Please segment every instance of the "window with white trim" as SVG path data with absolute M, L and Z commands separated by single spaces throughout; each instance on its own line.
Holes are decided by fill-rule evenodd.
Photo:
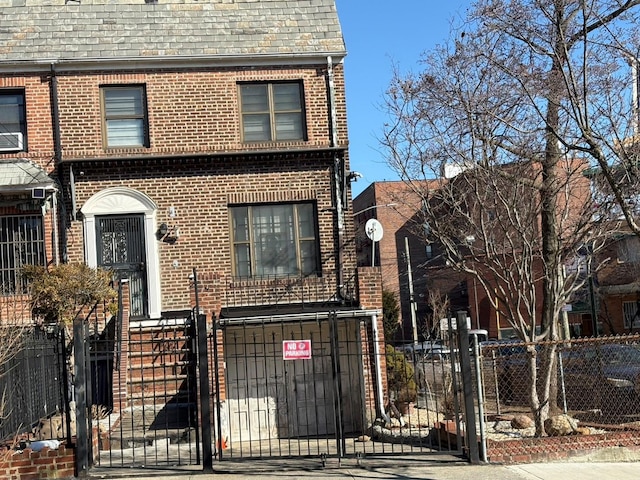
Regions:
M 301 203 L 297 204 L 278 204 L 243 206 L 238 206 L 230 208 L 234 275 L 238 277 L 256 277 L 318 274 L 320 268 L 315 205 L 311 203 Z
M 244 142 L 294 141 L 299 140 L 306 140 L 306 129 L 304 119 L 303 96 L 302 84 L 298 82 L 275 82 L 271 83 L 252 83 L 239 85 L 242 126 L 242 138 Z
M 132 86 L 101 86 L 104 143 L 106 148 L 140 147 L 149 147 L 148 124 L 145 89 L 142 85 Z
M 45 251 L 42 216 L 36 215 L 29 215 L 27 216 L 6 216 L 0 217 L 0 277 L 2 294 L 6 295 L 26 292 L 26 285 L 21 279 L 21 268 L 25 265 L 45 265 Z
M 25 96 L 24 90 L 6 89 L 0 89 L 0 152 L 14 152 L 26 150 L 26 119 Z

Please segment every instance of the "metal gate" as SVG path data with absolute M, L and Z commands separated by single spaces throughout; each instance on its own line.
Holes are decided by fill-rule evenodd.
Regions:
M 201 458 L 198 416 L 197 361 L 194 346 L 196 333 L 193 315 L 189 311 L 179 318 L 165 318 L 158 322 L 137 322 L 124 329 L 118 315 L 104 320 L 94 310 L 88 322 L 76 322 L 75 331 L 76 361 L 86 368 L 76 370 L 85 376 L 86 393 L 77 389 L 83 379 L 76 379 L 76 392 L 81 393 L 88 405 L 88 438 L 86 442 L 88 463 L 92 467 L 165 468 L 201 464 Z
M 371 317 L 342 317 L 335 312 L 324 319 L 312 321 L 259 321 L 225 319 L 215 322 L 216 329 L 209 337 L 209 351 L 217 353 L 212 363 L 214 367 L 215 423 L 214 435 L 215 453 L 218 460 L 263 459 L 285 457 L 359 457 L 374 455 L 446 453 L 460 455 L 463 451 L 463 434 L 460 426 L 461 396 L 460 369 L 455 355 L 445 358 L 408 358 L 401 352 L 382 343 L 375 345 Z M 300 351 L 291 357 L 286 351 L 291 348 Z

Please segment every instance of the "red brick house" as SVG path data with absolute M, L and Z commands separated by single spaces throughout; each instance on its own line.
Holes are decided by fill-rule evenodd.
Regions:
M 569 319 L 575 331 L 585 336 L 602 335 L 616 335 L 630 333 L 637 333 L 640 329 L 640 241 L 638 237 L 628 232 L 620 232 L 613 235 L 598 256 L 603 265 L 586 284 L 582 291 L 577 294 L 569 313 Z M 594 325 L 594 315 L 598 323 Z
M 427 195 L 419 181 L 406 182 L 374 182 L 354 199 L 358 243 L 359 265 L 371 263 L 371 241 L 361 233 L 368 218 L 376 218 L 384 227 L 384 235 L 377 246 L 375 264 L 382 267 L 384 287 L 397 293 L 402 307 L 403 341 L 412 341 L 412 323 L 408 282 L 407 244 L 409 252 L 418 325 L 438 326 L 438 318 L 434 319 L 428 302 L 429 291 L 438 291 L 449 298 L 451 312 L 467 310 L 471 328 L 487 330 L 488 338 L 509 338 L 515 334 L 508 318 L 510 307 L 505 300 L 498 300 L 498 293 L 492 300 L 475 276 L 452 269 L 443 257 L 437 239 L 426 240 L 424 221 L 421 217 L 422 202 Z M 589 166 L 582 160 L 574 159 L 561 164 L 559 176 L 566 179 L 565 189 L 558 189 L 558 221 L 567 232 L 571 231 L 571 226 L 581 219 L 590 194 L 588 178 L 580 173 Z M 478 248 L 474 257 L 467 258 L 481 274 L 489 290 L 498 292 L 499 279 L 484 263 L 484 248 Z M 465 194 L 465 188 L 470 188 L 463 178 L 467 173 L 462 172 L 459 177 L 434 179 L 425 184 L 428 189 L 434 191 L 440 188 L 452 188 L 462 198 Z M 489 201 L 472 215 L 487 215 L 486 226 L 502 213 Z M 496 226 L 487 237 L 496 246 L 502 244 L 501 237 L 508 234 Z M 536 322 L 540 323 L 542 283 L 538 281 L 536 288 Z M 522 164 L 502 168 L 522 168 L 525 175 L 535 178 L 539 167 Z M 534 238 L 539 235 L 539 215 L 532 223 Z M 509 253 L 509 242 L 503 255 L 519 255 L 516 247 Z M 540 262 L 535 261 L 531 268 L 542 269 Z M 469 205 L 479 202 L 471 195 Z M 504 308 L 495 308 L 493 302 L 504 305 Z M 419 328 L 421 335 L 425 331 Z M 507 291 L 511 286 L 505 285 Z
M 424 240 L 423 221 L 420 217 L 422 202 L 422 196 L 403 181 L 384 181 L 371 183 L 353 201 L 353 206 L 356 230 L 355 237 L 358 255 L 358 265 L 365 266 L 375 264 L 381 268 L 383 287 L 395 294 L 400 306 L 402 329 L 396 340 L 400 342 L 413 342 L 413 320 L 411 315 L 415 315 L 417 333 L 420 341 L 430 333 L 431 312 L 428 302 L 428 290 L 438 288 L 444 294 L 449 295 L 454 309 L 466 309 L 468 305 L 468 297 L 463 276 L 453 275 L 450 271 L 444 276 L 440 275 L 441 269 L 437 245 L 427 245 Z M 366 236 L 365 225 L 369 219 L 375 219 L 383 226 L 383 236 L 373 249 L 371 240 Z M 411 294 L 409 286 L 409 270 L 411 271 L 413 298 L 415 309 L 413 314 L 411 310 Z M 437 186 L 438 180 L 433 180 L 433 186 Z
M 193 308 L 192 276 L 194 268 L 201 283 L 200 307 L 211 319 L 242 326 L 233 335 L 264 337 L 266 322 L 273 322 L 267 334 L 282 341 L 286 322 L 300 324 L 299 336 L 305 340 L 316 334 L 317 326 L 332 316 L 350 320 L 341 337 L 344 341 L 367 342 L 359 321 L 376 322 L 382 304 L 376 283 L 380 273 L 356 269 L 355 250 L 346 240 L 353 233 L 353 220 L 346 212 L 351 201 L 343 62 L 346 52 L 333 0 L 302 2 L 293 9 L 289 1 L 128 0 L 115 3 L 105 0 L 26 2 L 2 2 L 0 41 L 0 114 L 1 276 L 4 295 L 21 295 L 19 269 L 22 264 L 76 261 L 113 269 L 118 276 L 129 278 L 131 323 L 157 324 L 174 312 Z M 343 377 L 363 379 L 369 367 L 345 360 Z M 247 383 L 227 395 L 260 397 L 255 385 Z M 252 376 L 269 376 L 282 365 L 277 359 Z M 365 405 L 346 411 L 358 423 Z M 321 433 L 308 424 L 296 426 L 298 433 Z M 244 382 L 229 364 L 222 374 Z M 330 415 L 333 399 L 319 409 Z M 267 405 L 269 416 L 279 406 Z M 311 347 L 321 349 L 325 338 Z

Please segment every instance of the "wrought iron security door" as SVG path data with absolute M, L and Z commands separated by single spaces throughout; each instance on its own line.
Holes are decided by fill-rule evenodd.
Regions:
M 126 216 L 111 216 L 97 217 L 96 229 L 98 265 L 113 271 L 117 279 L 129 278 L 131 317 L 143 317 L 148 315 L 145 244 L 144 229 L 144 215 L 128 215 Z

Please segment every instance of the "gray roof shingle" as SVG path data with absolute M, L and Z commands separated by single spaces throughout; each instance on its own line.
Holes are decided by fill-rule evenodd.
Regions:
M 128 57 L 174 57 L 270 55 L 303 55 L 346 54 L 344 42 L 334 0 L 157 0 L 156 4 L 145 0 L 0 0 L 0 62 L 107 59 L 119 60 Z

